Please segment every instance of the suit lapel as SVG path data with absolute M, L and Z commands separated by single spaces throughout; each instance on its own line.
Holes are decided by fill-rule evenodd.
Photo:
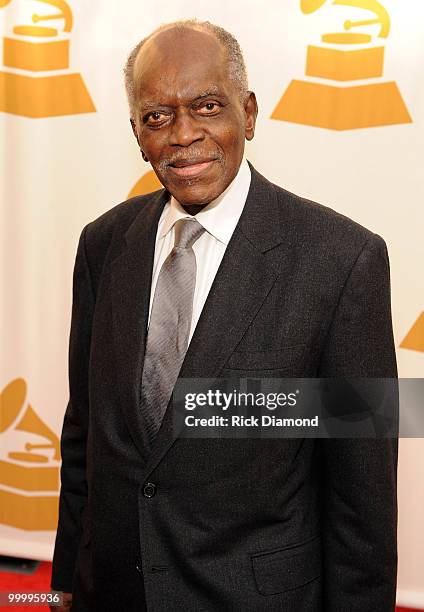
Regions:
M 203 377 L 213 378 L 218 376 L 228 358 L 239 342 L 273 286 L 279 273 L 278 268 L 270 251 L 281 243 L 280 223 L 275 192 L 269 182 L 251 167 L 252 176 L 251 185 L 243 212 L 227 248 L 203 309 L 184 360 L 179 376 L 188 378 Z M 170 402 L 167 409 L 146 467 L 145 478 L 152 471 L 174 442 L 172 406 Z
M 113 316 L 113 331 L 120 388 L 119 396 L 126 423 L 136 445 L 144 457 L 146 451 L 143 447 L 143 423 L 140 417 L 139 404 L 139 393 L 144 357 L 152 274 L 157 226 L 165 204 L 169 197 L 169 193 L 163 189 L 149 201 L 140 205 L 140 211 L 126 233 L 124 250 L 112 263 L 112 282 L 111 293 Z

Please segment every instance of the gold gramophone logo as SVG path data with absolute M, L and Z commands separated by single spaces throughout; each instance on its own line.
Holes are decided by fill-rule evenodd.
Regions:
M 163 188 L 163 186 L 152 169 L 143 175 L 134 185 L 129 193 L 127 197 L 130 198 L 141 195 L 147 194 Z
M 373 13 L 373 18 L 356 21 L 348 20 L 344 22 L 344 31 L 324 34 L 321 38 L 322 45 L 308 45 L 306 65 L 306 79 L 292 80 L 273 112 L 270 118 L 301 124 L 337 130 L 347 130 L 407 123 L 412 121 L 396 83 L 382 80 L 385 48 L 381 43 L 374 42 L 372 34 L 351 31 L 360 27 L 378 25 L 377 39 L 386 39 L 390 32 L 390 16 L 381 3 L 375 0 L 331 0 L 333 5 L 340 5 L 358 8 Z M 304 14 L 309 14 L 318 10 L 327 0 L 301 0 L 301 9 Z
M 18 25 L 13 28 L 13 36 L 4 36 L 3 41 L 3 65 L 4 69 L 0 70 L 0 111 L 26 117 L 39 118 L 87 113 L 97 111 L 80 74 L 69 72 L 69 34 L 72 30 L 73 20 L 71 9 L 65 0 L 35 0 L 55 7 L 59 12 L 32 15 L 33 24 L 48 21 L 59 21 L 63 23 L 62 30 L 44 25 Z M 0 8 L 9 4 L 11 0 L 0 0 Z
M 0 394 L 0 523 L 17 528 L 29 530 L 53 530 L 57 529 L 58 509 L 60 450 L 60 442 L 58 436 L 44 423 L 30 404 L 26 402 L 27 387 L 24 379 L 18 378 L 9 383 Z
M 424 311 L 423 311 L 413 325 L 406 336 L 400 344 L 400 348 L 412 350 L 422 352 L 424 353 Z

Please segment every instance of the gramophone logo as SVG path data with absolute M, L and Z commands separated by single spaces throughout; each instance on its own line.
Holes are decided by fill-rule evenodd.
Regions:
M 153 170 L 150 170 L 141 177 L 135 184 L 128 195 L 128 198 L 131 198 L 135 196 L 148 194 L 164 187 L 160 182 Z
M 0 523 L 17 528 L 29 530 L 53 530 L 57 529 L 58 511 L 60 444 L 58 436 L 44 423 L 30 404 L 26 402 L 27 385 L 23 379 L 15 379 L 6 386 L 0 394 Z
M 94 112 L 96 111 L 80 73 L 69 73 L 69 34 L 72 29 L 73 21 L 71 9 L 65 0 L 35 0 L 55 7 L 59 12 L 32 15 L 33 24 L 48 21 L 63 23 L 62 32 L 56 28 L 42 25 L 18 25 L 13 28 L 13 36 L 4 36 L 3 41 L 3 63 L 4 69 L 0 70 L 0 111 L 27 117 L 38 118 Z M 0 7 L 5 7 L 12 0 L 0 0 Z
M 412 121 L 395 81 L 382 81 L 385 47 L 373 41 L 373 36 L 367 33 L 351 31 L 357 28 L 373 25 L 379 25 L 378 39 L 386 39 L 390 32 L 390 16 L 381 3 L 375 0 L 332 0 L 332 4 L 359 8 L 373 13 L 373 18 L 357 21 L 347 20 L 344 24 L 344 31 L 321 35 L 322 45 L 310 45 L 307 50 L 306 71 L 306 79 L 292 81 L 273 112 L 270 118 L 301 124 L 337 130 L 346 130 L 407 123 Z M 304 14 L 313 13 L 324 4 L 327 0 L 301 0 L 301 9 Z
M 401 348 L 418 351 L 424 353 L 424 312 L 422 312 L 400 345 Z

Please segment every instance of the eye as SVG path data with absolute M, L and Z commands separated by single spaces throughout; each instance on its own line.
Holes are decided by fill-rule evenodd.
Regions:
M 149 125 L 157 125 L 161 123 L 165 120 L 167 116 L 165 114 L 158 111 L 154 111 L 149 113 L 144 117 L 144 123 L 146 123 Z
M 199 107 L 198 112 L 203 115 L 212 115 L 217 114 L 220 110 L 221 105 L 217 102 L 213 101 L 210 101 L 203 104 L 203 105 Z

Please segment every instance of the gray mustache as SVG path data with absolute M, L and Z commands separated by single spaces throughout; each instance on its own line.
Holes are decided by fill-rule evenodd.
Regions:
M 183 160 L 191 163 L 195 163 L 199 160 L 207 160 L 207 161 L 215 159 L 219 162 L 223 162 L 223 155 L 221 151 L 217 151 L 212 153 L 198 152 L 190 152 L 189 154 L 182 152 L 166 159 L 162 160 L 159 164 L 161 171 L 165 171 L 167 166 Z

